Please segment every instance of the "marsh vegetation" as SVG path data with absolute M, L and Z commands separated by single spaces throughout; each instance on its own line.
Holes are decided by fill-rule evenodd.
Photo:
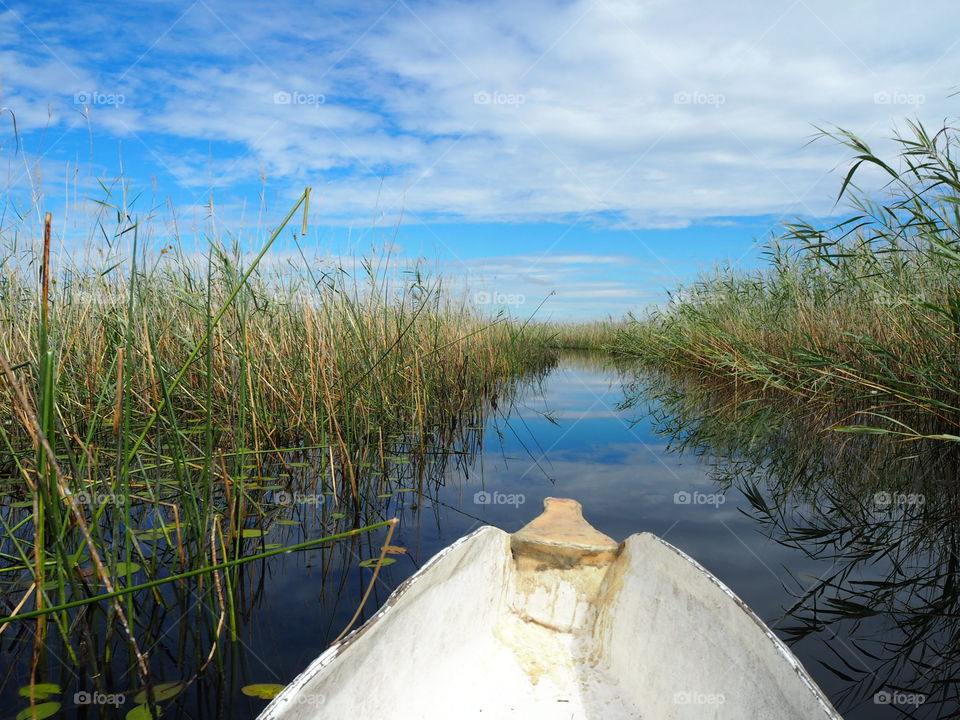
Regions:
M 0 399 L 0 628 L 13 623 L 18 653 L 30 652 L 27 715 L 55 711 L 60 692 L 36 690 L 64 663 L 98 679 L 97 690 L 109 696 L 112 658 L 122 656 L 144 695 L 141 712 L 154 712 L 156 702 L 175 696 L 174 686 L 154 688 L 150 654 L 166 609 L 179 609 L 193 630 L 179 651 L 195 656 L 194 677 L 217 658 L 217 649 L 237 636 L 238 616 L 250 607 L 244 566 L 286 552 L 311 549 L 387 527 L 387 515 L 372 511 L 394 492 L 417 494 L 440 447 L 447 456 L 467 452 L 490 407 L 507 398 L 517 380 L 550 367 L 553 352 L 527 338 L 524 326 L 481 315 L 416 267 L 398 276 L 366 260 L 352 272 L 320 262 L 269 263 L 269 250 L 282 232 L 293 232 L 294 243 L 307 227 L 309 190 L 272 231 L 264 232 L 258 252 L 241 252 L 239 244 L 210 240 L 201 251 L 184 249 L 178 237 L 153 237 L 124 206 L 104 200 L 94 227 L 104 247 L 99 263 L 73 264 L 68 256 L 53 257 L 49 218 L 42 242 L 11 237 L 0 270 Z M 291 513 L 305 505 L 322 509 L 312 530 L 292 537 L 283 525 L 300 523 Z M 419 468 L 397 488 L 396 466 Z M 364 560 L 375 567 L 392 561 L 373 551 Z
M 766 263 L 752 272 L 729 266 L 674 292 L 668 305 L 619 332 L 616 349 L 644 359 L 652 365 L 709 382 L 733 380 L 757 389 L 771 389 L 821 404 L 857 404 L 854 414 L 838 421 L 836 428 L 857 432 L 884 432 L 910 438 L 932 434 L 951 441 L 959 440 L 960 348 L 960 168 L 955 159 L 958 135 L 950 126 L 931 134 L 919 123 L 909 123 L 909 133 L 896 135 L 897 156 L 883 159 L 854 134 L 842 131 L 823 133 L 823 139 L 841 142 L 853 155 L 851 167 L 839 189 L 839 199 L 851 207 L 851 215 L 827 226 L 800 220 L 790 223 L 766 245 Z M 866 169 L 884 180 L 879 199 L 854 184 Z
M 257 665 L 250 647 L 265 648 L 263 617 L 309 660 L 363 613 L 356 608 L 371 587 L 373 607 L 385 597 L 372 578 L 382 568 L 393 586 L 435 550 L 482 521 L 521 525 L 542 495 L 577 494 L 615 537 L 646 529 L 668 534 L 706 564 L 722 564 L 731 531 L 763 563 L 781 558 L 719 510 L 675 531 L 684 510 L 664 500 L 674 491 L 718 489 L 770 541 L 791 551 L 782 588 L 731 573 L 729 580 L 794 645 L 839 705 L 869 713 L 876 692 L 915 691 L 926 697 L 917 718 L 955 707 L 957 458 L 960 331 L 960 170 L 953 160 L 957 134 L 914 126 L 888 162 L 850 133 L 830 133 L 856 155 L 838 195 L 853 207 L 852 215 L 825 228 L 797 220 L 766 246 L 767 263 L 753 272 L 727 267 L 673 294 L 669 304 L 642 318 L 566 324 L 486 315 L 420 264 L 398 271 L 388 258 L 345 261 L 309 255 L 305 247 L 309 191 L 276 223 L 240 238 L 210 230 L 198 246 L 132 211 L 125 192 L 108 187 L 89 231 L 96 249 L 79 260 L 60 252 L 50 225 L 0 237 L 0 651 L 11 669 L 0 689 L 24 719 L 77 708 L 70 693 L 130 694 L 130 720 L 169 711 L 252 716 L 305 660 Z M 472 507 L 466 501 L 478 479 L 534 503 L 524 508 Z M 880 203 L 854 184 L 865 166 L 887 177 Z M 398 516 L 423 544 L 416 550 L 388 542 Z M 679 459 L 692 454 L 710 470 L 692 484 Z M 856 653 L 833 653 L 832 636 L 850 643 Z M 303 622 L 316 631 L 315 641 L 301 648 Z M 293 250 L 275 253 L 281 235 Z

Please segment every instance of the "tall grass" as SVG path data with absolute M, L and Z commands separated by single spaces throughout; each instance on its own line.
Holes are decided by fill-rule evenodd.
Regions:
M 885 161 L 856 136 L 843 130 L 821 134 L 847 147 L 855 156 L 838 194 L 853 210 L 849 217 L 825 228 L 803 220 L 785 225 L 781 234 L 766 246 L 767 266 L 749 273 L 726 267 L 673 294 L 667 307 L 637 320 L 619 334 L 617 349 L 676 372 L 705 379 L 726 379 L 826 403 L 853 403 L 858 408 L 837 428 L 852 431 L 901 433 L 908 438 L 928 433 L 950 441 L 960 439 L 960 361 L 960 167 L 955 160 L 957 131 L 947 126 L 932 136 L 921 124 L 909 123 L 909 134 L 896 134 L 897 155 Z M 879 201 L 859 189 L 853 181 L 868 166 L 888 179 Z
M 256 270 L 242 283 L 243 257 L 214 246 L 206 259 L 194 260 L 171 252 L 154 258 L 143 252 L 129 274 L 66 273 L 57 279 L 51 302 L 54 309 L 48 338 L 57 362 L 57 415 L 65 433 L 90 441 L 119 433 L 119 421 L 132 428 L 142 426 L 160 410 L 158 433 L 211 421 L 212 440 L 255 449 L 294 435 L 304 440 L 365 441 L 416 427 L 426 433 L 441 420 L 494 390 L 495 383 L 543 355 L 534 344 L 518 341 L 516 327 L 476 315 L 469 307 L 444 293 L 440 282 L 415 276 L 403 288 L 392 287 L 367 269 L 359 282 L 340 270 L 320 277 L 298 269 Z M 0 351 L 37 384 L 46 334 L 36 319 L 40 302 L 33 277 L 9 268 L 0 275 Z M 0 409 L 7 426 L 15 419 L 8 401 Z M 199 450 L 201 444 L 189 436 L 180 440 Z M 228 308 L 213 327 L 214 315 L 221 306 Z M 184 369 L 176 389 L 167 385 Z
M 546 367 L 552 357 L 520 327 L 481 316 L 415 267 L 399 283 L 388 267 L 366 261 L 354 273 L 309 262 L 271 263 L 270 247 L 300 211 L 305 216 L 294 243 L 307 229 L 308 190 L 273 231 L 265 233 L 256 255 L 212 238 L 202 252 L 187 252 L 175 235 L 160 243 L 122 207 L 103 204 L 117 219 L 110 232 L 102 216 L 95 226 L 112 252 L 99 266 L 51 256 L 50 222 L 40 243 L 5 237 L 0 273 L 0 630 L 17 614 L 36 624 L 31 682 L 44 676 L 46 639 L 52 622 L 68 660 L 79 665 L 85 652 L 71 630 L 92 604 L 126 636 L 130 663 L 150 690 L 149 651 L 137 642 L 142 600 L 166 603 L 157 587 L 190 587 L 206 617 L 219 618 L 207 639 L 216 648 L 221 635 L 237 636 L 236 595 L 242 564 L 283 551 L 264 546 L 264 537 L 276 515 L 275 485 L 292 452 L 309 453 L 315 494 L 329 495 L 338 511 L 325 536 L 294 545 L 297 549 L 383 527 L 361 511 L 397 456 L 424 454 L 460 441 L 464 427 L 481 424 L 484 408 L 523 374 Z
M 570 350 L 587 350 L 608 351 L 614 347 L 620 330 L 624 328 L 624 322 L 609 319 L 592 321 L 557 323 L 539 323 L 532 326 L 531 331 L 537 338 L 540 344 L 552 348 Z
M 445 293 L 440 282 L 414 272 L 401 288 L 366 264 L 357 278 L 337 269 L 324 272 L 307 267 L 247 268 L 242 253 L 214 244 L 205 257 L 191 257 L 174 245 L 155 252 L 140 251 L 129 265 L 104 274 L 70 267 L 54 279 L 52 323 L 48 333 L 43 330 L 36 281 L 19 266 L 5 265 L 0 273 L 0 351 L 29 375 L 39 371 L 47 335 L 58 364 L 57 413 L 66 433 L 91 440 L 106 434 L 118 435 L 118 419 L 135 428 L 163 409 L 159 424 L 171 428 L 210 419 L 215 439 L 255 448 L 291 434 L 314 441 L 368 439 L 417 426 L 428 432 L 430 424 L 491 391 L 495 383 L 541 354 L 531 343 L 516 342 L 517 328 L 476 315 L 468 305 Z M 3 403 L 4 421 L 11 422 L 11 404 Z M 183 369 L 177 388 L 165 387 Z

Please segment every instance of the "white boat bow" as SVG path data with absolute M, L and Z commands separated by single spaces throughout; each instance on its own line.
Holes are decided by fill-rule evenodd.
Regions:
M 583 518 L 579 502 L 548 497 L 544 513 L 513 535 L 492 527 L 481 528 L 441 551 L 401 585 L 367 623 L 325 652 L 279 694 L 260 716 L 260 720 L 284 720 L 404 718 L 428 720 L 467 718 L 700 720 L 705 719 L 793 720 L 842 719 L 787 646 L 724 584 L 684 553 L 650 533 L 634 534 L 619 544 L 592 528 Z

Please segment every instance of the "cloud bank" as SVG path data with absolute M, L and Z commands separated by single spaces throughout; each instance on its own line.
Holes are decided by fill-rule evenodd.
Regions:
M 895 119 L 915 115 L 935 124 L 953 113 L 952 85 L 960 75 L 960 62 L 950 3 L 930 2 L 908 14 L 891 2 L 859 4 L 814 1 L 734 3 L 592 1 L 396 2 L 309 7 L 297 2 L 197 2 L 86 6 L 13 2 L 0 14 L 0 67 L 4 107 L 15 109 L 22 132 L 48 132 L 43 152 L 63 151 L 60 138 L 87 129 L 124 139 L 187 193 L 243 187 L 263 176 L 276 184 L 314 184 L 322 193 L 325 211 L 332 219 L 368 218 L 374 201 L 383 213 L 446 220 L 522 222 L 589 218 L 594 223 L 633 228 L 681 227 L 715 218 L 830 211 L 837 180 L 829 174 L 845 156 L 827 142 L 804 147 L 815 123 L 838 123 L 880 142 Z

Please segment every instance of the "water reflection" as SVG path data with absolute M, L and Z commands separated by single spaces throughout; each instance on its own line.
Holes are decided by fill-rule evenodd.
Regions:
M 215 458 L 216 483 L 191 477 L 213 521 L 210 528 L 190 522 L 193 496 L 184 497 L 168 463 L 159 457 L 141 470 L 129 512 L 115 513 L 115 500 L 99 497 L 95 531 L 134 545 L 138 564 L 128 568 L 136 585 L 240 557 L 270 552 L 400 517 L 410 551 L 391 558 L 364 612 L 374 612 L 393 587 L 438 548 L 419 539 L 441 524 L 442 506 L 433 499 L 450 478 L 469 478 L 484 447 L 486 419 L 500 406 L 510 408 L 522 383 L 505 381 L 484 397 L 463 399 L 461 414 L 362 446 L 337 445 L 272 452 L 228 452 Z M 379 557 L 383 532 L 352 535 L 335 542 L 155 585 L 124 596 L 122 602 L 154 684 L 172 685 L 160 706 L 164 715 L 178 717 L 255 717 L 265 702 L 244 695 L 243 686 L 259 683 L 286 683 L 346 625 L 373 573 L 364 562 Z M 121 717 L 133 708 L 144 691 L 136 668 L 140 657 L 126 639 L 112 603 L 98 601 L 36 620 L 22 620 L 0 627 L 0 718 L 30 711 L 21 691 L 33 677 L 54 687 L 43 700 L 62 704 L 58 717 Z M 0 479 L 0 579 L 0 615 L 8 616 L 24 605 L 32 590 L 22 557 L 29 546 L 33 510 L 15 481 Z M 104 595 L 82 546 L 62 549 L 77 556 L 78 593 L 60 592 L 60 602 Z M 126 571 L 117 571 L 116 585 L 127 585 Z M 535 383 L 548 367 L 523 380 Z
M 556 367 L 512 390 L 504 389 L 427 437 L 389 438 L 339 457 L 315 450 L 285 453 L 249 470 L 260 503 L 245 524 L 264 533 L 245 540 L 248 554 L 277 544 L 290 545 L 394 517 L 401 521 L 392 543 L 407 549 L 382 570 L 361 619 L 368 617 L 402 581 L 438 550 L 484 523 L 515 531 L 538 513 L 545 496 L 576 497 L 596 528 L 618 539 L 642 531 L 654 532 L 693 556 L 738 593 L 786 640 L 847 718 L 948 717 L 957 711 L 958 642 L 956 593 L 958 449 L 942 445 L 899 445 L 877 437 L 825 435 L 816 431 L 830 420 L 760 399 L 679 387 L 641 373 L 636 366 L 604 356 L 569 352 Z M 190 583 L 167 585 L 137 597 L 137 621 L 156 681 L 184 682 L 185 690 L 165 705 L 165 716 L 255 718 L 266 702 L 242 694 L 245 684 L 289 682 L 341 632 L 354 613 L 373 572 L 359 564 L 378 555 L 386 534 L 382 531 L 314 549 L 276 556 Z M 107 606 L 78 611 L 71 633 L 80 655 L 75 663 L 51 634 L 44 659 L 46 679 L 62 685 L 66 717 L 116 717 L 114 708 L 74 704 L 77 691 L 136 692 L 132 661 Z M 32 625 L 12 625 L 0 638 L 0 715 L 12 716 L 25 704 L 16 691 L 28 678 L 33 648 Z M 349 484 L 351 476 L 369 481 L 354 502 L 336 503 L 332 485 Z M 163 562 L 178 563 L 176 542 L 162 536 L 144 539 Z M 874 702 L 879 691 L 900 702 L 925 694 L 921 705 Z M 0 508 L 12 523 L 17 508 Z
M 957 716 L 960 675 L 960 608 L 957 591 L 960 446 L 954 443 L 927 441 L 906 443 L 875 435 L 850 435 L 824 430 L 844 420 L 845 409 L 816 410 L 763 397 L 739 396 L 735 388 L 710 391 L 645 377 L 636 381 L 628 393 L 628 404 L 646 404 L 645 418 L 652 419 L 675 451 L 709 458 L 712 479 L 727 493 L 738 492 L 750 503 L 744 510 L 767 536 L 819 566 L 813 573 L 794 562 L 786 567 L 791 581 L 785 584 L 784 611 L 775 626 L 808 665 L 814 659 L 830 675 L 831 699 L 848 718 L 894 717 L 941 718 Z

